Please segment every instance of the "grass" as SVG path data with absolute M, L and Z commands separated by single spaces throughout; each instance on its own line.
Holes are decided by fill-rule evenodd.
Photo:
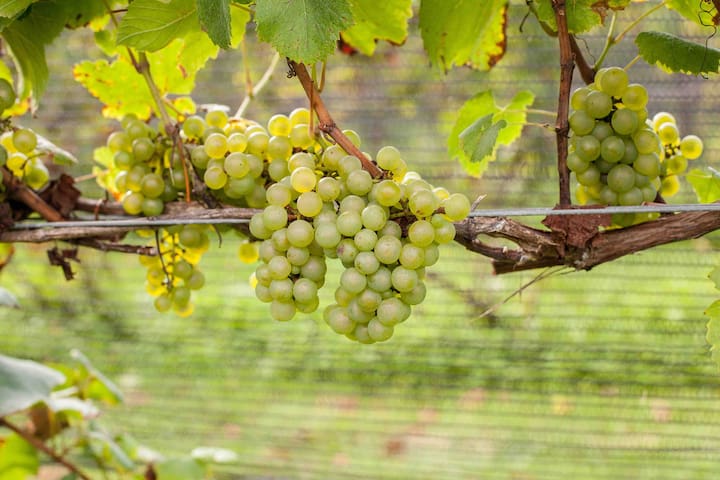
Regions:
M 66 360 L 69 348 L 81 348 L 128 393 L 126 405 L 108 412 L 105 421 L 162 451 L 185 452 L 199 445 L 224 446 L 239 453 L 240 463 L 218 471 L 220 478 L 376 478 L 380 479 L 491 478 L 712 478 L 719 459 L 720 381 L 705 344 L 703 309 L 717 296 L 706 276 L 718 255 L 703 253 L 707 240 L 665 247 L 582 272 L 552 277 L 527 289 L 497 309 L 491 318 L 477 316 L 533 278 L 531 273 L 493 277 L 486 262 L 456 247 L 444 252 L 426 301 L 386 344 L 367 347 L 351 343 L 329 331 L 316 313 L 283 325 L 269 319 L 265 306 L 255 300 L 246 280 L 252 268 L 229 260 L 237 246 L 227 238 L 222 249 L 208 254 L 202 264 L 210 282 L 199 292 L 195 316 L 185 319 L 155 313 L 143 288 L 143 269 L 125 256 L 84 253 L 76 281 L 63 284 L 60 272 L 43 266 L 44 254 L 40 248 L 22 248 L 0 280 L 20 297 L 25 309 L 6 313 L 0 320 L 0 348 L 4 353 L 47 360 Z

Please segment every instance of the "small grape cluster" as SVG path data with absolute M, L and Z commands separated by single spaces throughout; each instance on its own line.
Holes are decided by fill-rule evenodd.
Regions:
M 652 118 L 652 127 L 659 137 L 662 147 L 660 155 L 661 163 L 661 171 L 660 176 L 662 180 L 660 192 L 665 199 L 674 195 L 679 191 L 680 186 L 678 177 L 686 172 L 688 165 L 688 160 L 694 160 L 700 157 L 703 151 L 703 142 L 697 135 L 687 135 L 681 138 L 675 117 L 667 112 L 660 112 Z
M 593 84 L 574 90 L 570 100 L 573 111 L 569 118 L 569 125 L 573 134 L 567 164 L 579 183 L 576 194 L 580 203 L 596 202 L 600 204 L 630 206 L 654 201 L 658 194 L 669 194 L 677 191 L 677 170 L 682 166 L 680 158 L 673 159 L 681 146 L 673 117 L 661 112 L 649 122 L 647 109 L 648 93 L 642 85 L 629 83 L 628 74 L 620 67 L 611 67 L 598 70 Z M 634 214 L 614 215 L 614 223 L 621 225 L 629 225 L 639 219 Z M 697 148 L 698 137 L 688 137 L 685 149 Z
M 12 131 L 8 131 L 0 135 L 0 166 L 6 166 L 14 176 L 34 190 L 40 190 L 47 186 L 50 179 L 50 172 L 42 159 L 42 152 L 37 151 L 38 137 L 32 130 L 25 128 L 17 128 Z
M 191 300 L 192 291 L 200 289 L 205 285 L 205 276 L 197 266 L 202 254 L 209 248 L 209 238 L 207 234 L 207 226 L 198 225 L 171 226 L 148 234 L 157 236 L 153 242 L 158 249 L 158 254 L 154 256 L 140 256 L 140 262 L 147 268 L 146 281 L 146 291 L 155 298 L 154 305 L 157 311 L 162 312 L 172 310 L 181 316 L 189 316 L 194 311 L 194 306 Z
M 166 202 L 173 201 L 184 194 L 186 182 L 185 168 L 182 161 L 185 151 L 176 147 L 171 139 L 161 133 L 155 128 L 133 115 L 126 115 L 121 122 L 122 129 L 111 133 L 107 139 L 106 146 L 95 151 L 95 158 L 106 166 L 106 170 L 96 172 L 99 183 L 121 201 L 124 209 L 128 214 L 135 215 L 156 216 L 162 213 Z

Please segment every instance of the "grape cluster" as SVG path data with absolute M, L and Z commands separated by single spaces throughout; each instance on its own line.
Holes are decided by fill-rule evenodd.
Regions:
M 660 194 L 666 198 L 675 195 L 680 188 L 678 176 L 686 172 L 689 160 L 695 160 L 701 156 L 703 149 L 703 141 L 695 135 L 687 135 L 681 138 L 676 120 L 673 115 L 667 112 L 660 112 L 652 118 L 652 127 L 659 137 L 662 147 L 660 156 L 661 162 L 661 171 L 660 175 L 661 181 Z
M 157 235 L 157 239 L 152 242 L 158 249 L 158 254 L 154 256 L 140 256 L 140 262 L 147 268 L 146 281 L 146 291 L 155 298 L 154 305 L 157 311 L 162 312 L 172 310 L 181 316 L 189 316 L 194 311 L 194 306 L 191 300 L 192 291 L 202 288 L 205 283 L 205 276 L 197 266 L 202 254 L 209 248 L 209 238 L 207 234 L 207 226 L 196 225 L 172 226 L 147 235 Z
M 165 203 L 175 200 L 184 194 L 186 182 L 185 167 L 183 163 L 184 150 L 177 147 L 172 140 L 147 123 L 140 120 L 135 115 L 128 115 L 121 120 L 122 130 L 115 131 L 108 136 L 106 146 L 95 151 L 95 158 L 106 166 L 107 170 L 100 172 L 97 178 L 99 183 L 121 201 L 124 209 L 128 214 L 135 215 L 156 216 L 163 212 Z
M 571 106 L 573 110 L 569 118 L 569 125 L 573 134 L 567 161 L 568 168 L 573 172 L 579 185 L 576 193 L 580 203 L 592 202 L 601 204 L 630 206 L 654 201 L 658 194 L 674 194 L 677 190 L 677 174 L 683 168 L 681 158 L 674 158 L 680 150 L 680 142 L 674 119 L 670 114 L 660 113 L 649 121 L 647 109 L 648 93 L 642 85 L 629 83 L 628 74 L 620 67 L 611 67 L 598 70 L 593 84 L 576 89 L 571 95 Z M 698 137 L 688 136 L 685 149 L 697 158 L 702 150 Z M 632 224 L 636 219 L 634 213 L 614 216 L 614 223 L 621 225 Z
M 42 153 L 37 150 L 38 142 L 37 136 L 32 130 L 24 128 L 17 128 L 12 131 L 8 131 L 0 135 L 0 166 L 5 165 L 15 177 L 23 181 L 26 185 L 35 190 L 41 190 L 47 185 L 50 179 L 50 173 L 42 158 Z

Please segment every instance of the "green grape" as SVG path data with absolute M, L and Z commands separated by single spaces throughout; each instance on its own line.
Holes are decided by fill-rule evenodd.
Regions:
M 228 120 L 228 115 L 224 110 L 220 109 L 208 111 L 205 117 L 205 122 L 212 127 L 223 128 L 227 124 Z
M 294 283 L 292 290 L 292 295 L 296 302 L 303 303 L 312 302 L 317 297 L 318 291 L 318 287 L 316 283 L 306 278 L 299 278 Z
M 408 229 L 408 239 L 414 244 L 420 247 L 426 247 L 433 243 L 435 236 L 435 230 L 431 222 L 424 220 L 419 220 L 412 223 Z
M 239 178 L 245 177 L 250 172 L 250 166 L 247 159 L 248 156 L 242 153 L 235 152 L 229 154 L 225 159 L 223 165 L 224 170 L 230 177 Z
M 373 186 L 374 196 L 376 201 L 383 206 L 389 207 L 397 205 L 402 196 L 402 189 L 397 183 L 391 180 L 383 180 Z
M 625 148 L 623 157 L 620 161 L 620 163 L 627 164 L 629 165 L 633 163 L 638 156 L 638 152 L 632 139 L 628 138 L 622 138 L 625 144 Z
M 267 228 L 272 231 L 271 238 L 271 242 L 274 248 L 279 252 L 283 253 L 287 251 L 291 245 L 287 237 L 287 228 L 280 228 L 273 231 L 268 227 Z M 263 225 L 266 219 L 265 215 L 263 215 Z
M 362 164 L 358 158 L 352 155 L 347 155 L 342 158 L 339 161 L 337 170 L 340 175 L 345 178 L 353 171 L 360 170 L 362 169 Z
M 671 114 L 667 112 L 659 112 L 653 116 L 652 122 L 652 126 L 653 130 L 657 131 L 662 124 L 666 123 L 677 124 L 675 117 Z
M 314 230 L 312 224 L 311 224 L 304 220 L 298 219 L 300 220 L 293 220 L 288 227 L 287 237 L 291 245 L 298 247 L 306 247 L 311 244 L 314 238 Z
M 284 160 L 276 160 L 271 161 L 268 166 L 268 174 L 271 180 L 275 182 L 279 182 L 283 177 L 291 175 L 287 167 L 287 162 Z
M 338 305 L 331 305 L 326 308 L 324 315 L 326 323 L 332 328 L 332 330 L 339 334 L 347 335 L 354 331 L 356 324 L 349 317 L 345 309 Z
M 248 144 L 248 140 L 245 134 L 240 132 L 236 132 L 231 134 L 227 139 L 227 147 L 229 152 L 233 153 L 237 152 L 240 153 L 244 153 L 246 149 Z
M 337 171 L 340 159 L 348 154 L 338 145 L 332 145 L 325 149 L 322 155 L 322 162 L 327 169 L 331 171 Z
M 391 338 L 394 332 L 393 327 L 385 326 L 375 318 L 368 323 L 367 331 L 369 336 L 372 341 L 377 342 L 382 342 L 387 340 Z
M 274 300 L 270 304 L 270 313 L 272 318 L 277 321 L 287 321 L 291 320 L 294 316 L 296 312 L 296 307 L 294 303 L 290 302 L 285 302 Z
M 161 199 L 157 198 L 144 198 L 141 207 L 143 215 L 150 217 L 155 216 L 161 215 L 164 209 L 164 203 Z
M 362 225 L 370 230 L 379 231 L 385 224 L 387 220 L 387 213 L 385 209 L 379 205 L 375 204 L 370 204 L 363 209 L 361 213 Z
M 398 149 L 392 146 L 386 146 L 381 148 L 378 152 L 376 156 L 376 161 L 378 166 L 383 169 L 393 171 L 399 166 L 402 159 L 401 154 Z
M 356 270 L 364 275 L 370 275 L 376 272 L 380 268 L 380 263 L 378 259 L 374 253 L 369 251 L 363 251 L 358 253 L 353 263 Z
M 668 175 L 678 174 L 682 174 L 686 171 L 688 166 L 688 162 L 687 158 L 680 154 L 673 155 L 665 161 L 666 167 L 666 171 Z
M 310 124 L 311 115 L 310 111 L 306 108 L 295 108 L 289 115 L 289 120 L 291 125 L 294 126 L 300 124 Z
M 355 244 L 353 239 L 349 238 L 341 239 L 336 248 L 336 255 L 346 267 L 354 265 L 354 261 L 359 252 L 358 248 Z
M 611 189 L 619 194 L 630 190 L 634 187 L 635 181 L 635 172 L 632 167 L 622 164 L 618 164 L 607 174 L 607 184 Z
M 285 115 L 279 114 L 274 115 L 268 120 L 267 129 L 270 134 L 274 136 L 280 136 L 289 137 L 292 126 L 289 118 Z
M 435 264 L 439 260 L 439 256 L 440 252 L 439 253 L 438 243 L 434 243 L 424 248 L 425 254 L 425 266 L 431 266 Z
M 643 129 L 636 132 L 632 137 L 634 143 L 639 154 L 659 153 L 659 148 L 658 137 L 652 130 Z
M 343 134 L 349 138 L 353 145 L 358 148 L 361 146 L 361 139 L 358 133 L 353 130 L 347 129 L 342 131 Z
M 343 236 L 352 237 L 362 229 L 363 225 L 360 213 L 353 211 L 346 211 L 337 216 L 336 224 L 338 230 Z
M 636 187 L 632 187 L 631 189 L 625 192 L 618 193 L 618 204 L 622 206 L 626 206 L 639 205 L 643 202 L 643 194 L 641 190 Z
M 356 195 L 347 195 L 341 200 L 339 208 L 339 212 L 342 213 L 349 211 L 360 213 L 366 207 L 367 203 L 364 198 Z
M 399 258 L 399 263 L 404 267 L 413 270 L 415 270 L 425 265 L 425 249 L 411 243 L 407 243 L 402 246 Z
M 227 137 L 222 133 L 212 133 L 205 139 L 203 147 L 208 156 L 213 159 L 222 159 L 228 151 L 228 144 Z
M 310 257 L 310 251 L 306 248 L 302 248 L 291 246 L 290 245 L 285 253 L 286 257 L 290 263 L 294 266 L 302 267 L 308 261 Z
M 201 271 L 196 268 L 194 268 L 190 277 L 185 280 L 185 286 L 192 290 L 197 290 L 202 288 L 205 284 L 205 276 Z
M 275 231 L 285 227 L 288 221 L 288 217 L 287 212 L 284 207 L 275 205 L 268 205 L 262 212 L 263 223 L 267 229 L 274 232 Z
M 601 149 L 601 144 L 599 140 L 590 134 L 585 136 L 579 136 L 574 138 L 575 153 L 583 160 L 587 162 L 590 162 L 596 159 L 600 155 Z
M 116 131 L 111 133 L 108 137 L 106 142 L 106 146 L 114 152 L 118 152 L 122 151 L 129 152 L 131 149 L 131 140 L 127 133 L 123 131 Z
M 679 132 L 677 126 L 673 123 L 669 122 L 665 122 L 660 125 L 656 130 L 658 136 L 661 142 L 665 145 L 672 145 L 676 144 L 679 140 Z
M 596 83 L 602 91 L 613 97 L 620 98 L 622 97 L 628 87 L 629 81 L 627 74 L 621 67 L 610 67 L 602 70 L 604 70 L 598 79 L 596 76 Z
M 306 149 L 310 147 L 314 144 L 315 140 L 309 129 L 309 125 L 305 124 L 297 124 L 292 127 L 289 137 L 293 147 L 302 149 Z
M 367 313 L 374 315 L 378 307 L 382 301 L 382 296 L 377 292 L 371 289 L 366 288 L 356 296 L 355 301 L 356 305 L 360 307 L 361 310 Z
M 254 178 L 259 178 L 262 174 L 264 170 L 264 164 L 263 160 L 259 157 L 253 154 L 244 154 L 247 162 L 249 166 L 249 170 L 248 175 Z
M 381 294 L 388 293 L 392 287 L 392 281 L 390 269 L 384 266 L 380 266 L 376 272 L 367 276 L 367 287 Z
M 441 244 L 445 244 L 454 240 L 456 232 L 455 225 L 443 217 L 445 216 L 438 214 L 436 214 L 431 217 L 431 223 L 435 230 L 435 234 L 434 238 L 436 243 Z
M 657 177 L 660 173 L 660 160 L 657 154 L 653 153 L 649 154 L 642 154 L 638 156 L 633 165 L 635 171 L 650 178 Z
M 155 298 L 154 303 L 154 307 L 157 311 L 161 313 L 169 311 L 172 307 L 173 302 L 168 294 L 161 294 Z
M 648 94 L 646 89 L 642 85 L 636 84 L 629 84 L 621 97 L 621 101 L 626 108 L 636 111 L 644 109 L 648 101 Z
M 255 287 L 255 295 L 257 299 L 264 303 L 269 303 L 274 300 L 270 292 L 269 287 L 259 283 Z
M 294 190 L 300 193 L 308 192 L 314 189 L 317 183 L 317 178 L 313 170 L 307 167 L 300 167 L 291 172 L 291 185 Z
M 124 196 L 122 202 L 123 209 L 130 215 L 139 215 L 142 211 L 143 202 L 144 198 L 141 193 L 137 192 L 130 192 Z
M 347 269 L 341 274 L 340 281 L 340 286 L 350 293 L 357 294 L 366 288 L 367 284 L 366 276 L 353 267 Z
M 409 269 L 402 266 L 397 266 L 392 270 L 391 277 L 393 288 L 402 293 L 411 291 L 417 284 L 419 280 L 417 272 L 413 269 Z
M 597 90 L 593 90 L 587 96 L 585 102 L 585 111 L 593 118 L 600 119 L 605 117 L 611 112 L 613 107 L 612 98 L 606 93 Z
M 361 229 L 353 238 L 355 243 L 357 247 L 360 251 L 371 251 L 375 246 L 378 238 L 376 232 L 372 230 L 368 229 Z
M 616 192 L 606 185 L 601 188 L 599 196 L 599 200 L 604 204 L 609 205 L 617 205 L 618 198 L 618 194 Z
M 348 191 L 352 194 L 356 195 L 363 196 L 369 193 L 373 186 L 373 180 L 371 174 L 365 170 L 360 169 L 350 172 L 347 176 L 346 183 Z
M 266 132 L 262 131 L 258 131 L 250 134 L 247 138 L 248 143 L 246 149 L 248 153 L 255 154 L 261 156 L 265 154 L 268 148 L 269 144 L 270 137 Z
M 203 176 L 203 180 L 206 185 L 210 188 L 216 190 L 223 188 L 227 182 L 228 178 L 227 174 L 225 172 L 221 167 L 213 166 L 206 170 Z
M 703 149 L 703 144 L 702 140 L 698 137 L 694 135 L 686 135 L 680 142 L 680 152 L 685 158 L 689 160 L 693 160 L 698 158 L 702 155 Z
M 190 157 L 192 164 L 199 169 L 205 169 L 210 161 L 210 158 L 205 151 L 203 147 L 196 147 L 191 150 Z
M 593 136 L 601 142 L 606 138 L 615 134 L 612 126 L 604 121 L 599 121 L 595 123 L 595 127 L 592 130 L 591 135 Z
M 585 101 L 587 96 L 591 90 L 586 87 L 581 87 L 573 91 L 570 99 L 570 103 L 573 110 L 580 111 L 585 109 Z
M 270 296 L 273 300 L 288 302 L 293 300 L 293 293 L 294 287 L 293 281 L 288 278 L 281 279 L 276 279 L 272 280 L 268 288 Z
M 579 183 L 587 187 L 600 184 L 600 179 L 601 173 L 597 167 L 593 165 L 590 165 L 589 168 L 582 172 L 576 173 L 576 177 Z
M 331 249 L 336 248 L 342 239 L 341 235 L 337 228 L 336 224 L 332 222 L 325 222 L 318 225 L 315 230 L 315 240 L 319 246 L 325 249 Z
M 441 202 L 446 216 L 450 221 L 456 222 L 465 219 L 470 213 L 471 206 L 469 200 L 465 195 L 458 193 L 454 193 Z
M 0 110 L 4 111 L 14 105 L 16 100 L 16 94 L 10 82 L 6 79 L 0 77 Z
M 406 304 L 396 297 L 389 297 L 391 298 L 384 299 L 378 307 L 376 315 L 379 322 L 387 326 L 393 326 L 403 322 L 410 316 L 411 311 L 410 306 Z
M 118 169 L 125 170 L 130 170 L 135 163 L 135 159 L 133 155 L 126 151 L 122 150 L 116 152 L 113 156 L 113 160 L 115 165 Z
M 427 292 L 427 288 L 424 282 L 419 281 L 414 288 L 408 292 L 404 292 L 400 295 L 400 299 L 406 304 L 411 305 L 417 305 L 423 302 L 426 296 Z
M 410 195 L 408 204 L 411 212 L 419 218 L 423 218 L 431 216 L 440 205 L 440 203 L 433 193 L 427 190 L 419 190 Z M 454 210 L 453 213 L 447 213 L 448 217 L 452 218 L 454 213 L 457 214 Z M 449 202 L 452 205 L 456 205 L 457 199 Z M 448 204 L 449 198 L 442 203 L 444 204 Z
M 146 162 L 152 158 L 156 151 L 155 145 L 153 141 L 149 138 L 145 137 L 140 137 L 133 140 L 132 145 L 132 153 L 135 159 L 139 162 Z
M 318 182 L 316 188 L 317 192 L 321 199 L 325 202 L 330 202 L 338 198 L 340 193 L 340 186 L 339 182 L 335 178 L 329 177 L 322 177 Z
M 616 163 L 620 161 L 625 154 L 625 143 L 622 138 L 615 136 L 610 136 L 603 140 L 601 144 L 600 154 L 603 160 L 609 163 Z
M 50 175 L 48 169 L 42 161 L 36 160 L 28 164 L 29 168 L 25 175 L 24 180 L 29 187 L 35 190 L 41 190 L 49 181 Z
M 398 261 L 402 247 L 402 243 L 400 239 L 389 235 L 382 235 L 377 241 L 374 247 L 374 254 L 380 262 L 387 265 L 391 265 Z
M 575 135 L 589 135 L 593 130 L 596 123 L 595 119 L 586 112 L 582 110 L 576 110 L 569 116 L 569 125 Z
M 567 157 L 567 165 L 570 170 L 577 173 L 581 173 L 589 168 L 590 162 L 584 160 L 580 158 L 581 157 L 574 152 L 570 152 Z
M 284 160 L 291 156 L 293 148 L 288 137 L 273 136 L 269 140 L 267 148 L 267 156 L 272 160 Z
M 279 183 L 274 183 L 267 188 L 266 194 L 266 198 L 267 202 L 271 205 L 275 205 L 283 207 L 287 206 L 291 202 L 292 198 L 292 193 L 290 188 L 283 184 Z
M 132 119 L 123 125 L 124 130 L 132 140 L 139 138 L 145 137 L 149 137 L 150 133 L 150 130 L 147 124 L 135 118 L 136 119 Z
M 183 123 L 182 130 L 185 135 L 188 139 L 194 140 L 198 140 L 202 138 L 206 125 L 205 120 L 198 116 L 194 115 L 185 119 Z
M 358 303 L 358 298 L 356 295 L 348 304 L 346 308 L 350 319 L 358 324 L 367 325 L 369 321 L 374 317 L 373 313 L 365 311 Z
M 611 124 L 616 133 L 622 135 L 629 135 L 636 131 L 639 125 L 639 118 L 636 112 L 627 108 L 614 111 L 611 120 Z
M 163 194 L 165 187 L 165 183 L 163 179 L 159 174 L 153 173 L 149 173 L 144 176 L 141 181 L 141 187 L 140 192 L 147 198 L 156 198 Z

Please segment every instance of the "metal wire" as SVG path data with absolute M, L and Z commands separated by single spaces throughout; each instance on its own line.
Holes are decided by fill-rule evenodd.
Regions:
M 633 206 L 614 206 L 599 208 L 555 209 L 543 207 L 530 207 L 522 208 L 473 210 L 468 217 L 511 217 L 536 216 L 589 215 L 630 213 L 664 213 L 705 212 L 720 211 L 720 203 L 710 204 L 692 204 Z M 183 218 L 179 219 L 127 218 L 106 218 L 102 220 L 88 220 L 53 222 L 27 221 L 15 224 L 10 230 L 30 230 L 48 228 L 106 227 L 130 227 L 147 228 L 191 224 L 249 224 L 249 218 L 195 219 Z

